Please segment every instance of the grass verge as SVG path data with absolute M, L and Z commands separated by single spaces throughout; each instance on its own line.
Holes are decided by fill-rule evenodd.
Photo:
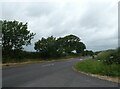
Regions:
M 120 72 L 119 67 L 120 65 L 115 64 L 109 65 L 104 64 L 100 61 L 94 60 L 90 59 L 92 60 L 84 60 L 79 62 L 74 65 L 74 68 L 79 71 L 85 72 L 86 73 L 97 74 L 105 76 L 118 77 L 120 77 Z

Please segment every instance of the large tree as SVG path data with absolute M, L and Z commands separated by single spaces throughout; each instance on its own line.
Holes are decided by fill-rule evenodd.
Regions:
M 58 42 L 60 47 L 58 48 L 68 54 L 71 53 L 73 52 L 71 51 L 76 51 L 76 53 L 81 53 L 85 50 L 83 49 L 86 49 L 86 47 L 84 43 L 82 42 L 80 42 L 80 38 L 74 35 L 68 35 L 62 38 L 58 38 Z
M 56 38 L 52 36 L 47 38 L 45 38 L 47 39 L 43 38 L 40 40 L 36 42 L 35 41 L 35 45 L 34 49 L 41 54 L 42 57 L 55 57 L 59 54 L 57 54 L 57 49 Z
M 55 57 L 59 56 L 68 55 L 72 53 L 74 52 L 72 51 L 76 51 L 76 53 L 83 53 L 84 49 L 86 48 L 85 45 L 85 43 L 84 45 L 81 41 L 80 43 L 80 38 L 74 35 L 68 35 L 64 37 L 61 37 L 57 39 L 56 38 L 52 36 L 45 39 L 46 38 L 43 38 L 35 43 L 35 47 L 34 47 L 36 51 L 40 53 L 43 57 Z
M 7 54 L 12 52 L 14 49 L 14 51 L 17 50 L 22 50 L 24 45 L 29 45 L 31 42 L 31 38 L 32 40 L 35 34 L 30 32 L 31 31 L 27 30 L 27 23 L 25 23 L 17 21 L 13 20 L 15 21 L 8 21 L 4 20 L 3 22 L 2 20 L 2 45 L 3 53 Z

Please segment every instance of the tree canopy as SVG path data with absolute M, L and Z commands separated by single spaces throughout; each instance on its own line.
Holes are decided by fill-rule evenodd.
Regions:
M 2 25 L 2 43 L 3 55 L 4 53 L 7 54 L 11 53 L 13 50 L 21 50 L 23 49 L 23 45 L 29 45 L 31 42 L 31 38 L 32 40 L 35 34 L 30 32 L 31 31 L 27 30 L 27 23 L 24 24 L 23 22 L 19 22 L 14 20 L 15 21 L 9 21 L 3 20 L 5 21 L 1 21 Z
M 35 58 L 35 54 L 38 57 L 50 58 L 51 57 L 59 57 L 74 54 L 84 54 L 84 49 L 86 49 L 86 47 L 84 43 L 83 42 L 82 43 L 80 38 L 74 35 L 69 35 L 62 37 L 57 38 L 52 36 L 46 38 L 42 37 L 41 39 L 36 42 L 35 43 L 34 48 L 36 51 L 36 53 L 28 53 L 23 51 L 25 44 L 26 46 L 30 44 L 31 44 L 31 40 L 33 39 L 35 34 L 29 31 L 27 25 L 29 24 L 21 22 L 15 20 L 13 21 L 0 20 L 0 28 L 2 28 L 2 47 L 3 57 L 7 57 L 7 59 L 12 58 L 18 58 L 22 59 L 25 53 L 26 54 L 33 55 Z
M 45 39 L 46 38 L 43 38 L 40 40 L 36 42 L 35 41 L 35 46 L 34 48 L 37 52 L 41 53 L 44 57 L 55 57 L 64 55 L 68 55 L 73 53 L 73 51 L 76 51 L 76 53 L 80 53 L 82 54 L 84 50 L 85 48 L 86 50 L 86 47 L 84 43 L 82 42 L 80 42 L 80 38 L 74 35 L 68 35 L 64 37 L 60 37 L 56 39 L 57 38 L 52 36 Z
M 46 57 L 54 56 L 53 55 L 53 53 L 55 57 L 57 55 L 55 55 L 57 52 L 56 39 L 56 38 L 52 36 L 50 37 L 46 38 L 48 39 L 43 38 L 35 43 L 35 45 L 34 49 L 38 52 L 40 52 L 41 56 Z

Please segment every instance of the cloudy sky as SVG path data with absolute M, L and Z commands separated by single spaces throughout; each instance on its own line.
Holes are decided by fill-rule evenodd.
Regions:
M 31 45 L 27 47 L 24 48 L 29 51 L 33 51 L 34 49 L 34 42 L 35 42 L 42 37 L 47 37 L 52 35 L 56 37 L 61 37 L 69 34 L 73 34 L 81 38 L 81 41 L 85 43 L 87 47 L 88 50 L 93 50 L 95 51 L 108 49 L 117 48 L 118 44 L 118 1 L 120 0 L 23 0 L 25 1 L 19 0 L 1 0 L 0 3 L 1 12 L 0 19 L 7 20 L 16 20 L 24 22 L 28 22 L 28 29 L 32 32 L 36 33 Z

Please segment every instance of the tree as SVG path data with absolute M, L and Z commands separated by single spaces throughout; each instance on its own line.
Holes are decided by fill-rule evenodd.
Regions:
M 41 54 L 42 57 L 54 57 L 58 56 L 57 47 L 58 47 L 56 43 L 56 38 L 52 36 L 50 37 L 46 38 L 48 39 L 43 38 L 40 40 L 36 42 L 35 41 L 35 45 L 34 49 Z
M 72 51 L 76 50 L 77 53 L 82 53 L 86 47 L 85 46 L 82 42 L 81 43 L 79 37 L 72 35 L 68 35 L 64 37 L 61 37 L 57 39 L 56 38 L 52 36 L 47 38 L 48 39 L 43 38 L 40 40 L 36 42 L 35 41 L 35 45 L 34 49 L 41 54 L 42 57 L 58 57 L 67 55 L 72 54 L 73 54 Z
M 4 20 L 3 22 L 2 20 L 2 43 L 3 55 L 6 54 L 10 54 L 13 50 L 14 52 L 19 50 L 19 51 L 23 49 L 23 45 L 29 45 L 31 42 L 31 38 L 32 40 L 35 34 L 34 33 L 30 33 L 29 29 L 28 31 L 27 28 L 27 23 L 24 24 L 23 22 L 19 22 L 14 20 L 15 21 L 8 21 Z
M 83 49 L 86 49 L 86 47 L 84 43 L 82 42 L 80 42 L 80 38 L 74 35 L 68 35 L 62 38 L 58 38 L 59 45 L 60 47 L 59 46 L 60 50 L 61 50 L 68 54 L 71 54 L 73 52 L 71 51 L 76 51 L 76 53 L 81 53 L 85 50 Z
M 86 47 L 84 43 L 82 42 L 76 42 L 76 52 L 78 53 L 82 53 L 83 54 L 84 53 L 84 49 L 86 49 Z
M 90 56 L 93 56 L 94 54 L 95 53 L 91 50 L 86 50 L 85 52 L 84 50 L 84 55 L 88 56 L 86 55 Z

